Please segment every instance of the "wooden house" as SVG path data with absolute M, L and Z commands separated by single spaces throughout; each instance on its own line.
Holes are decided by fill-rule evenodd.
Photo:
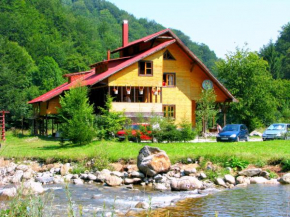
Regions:
M 201 92 L 201 88 L 213 88 L 217 96 L 216 101 L 225 112 L 226 103 L 238 101 L 232 95 L 211 73 L 207 68 L 182 42 L 170 29 L 166 29 L 132 42 L 128 41 L 128 22 L 124 21 L 123 26 L 122 47 L 108 52 L 106 60 L 91 65 L 91 69 L 87 71 L 68 74 L 64 75 L 69 81 L 44 94 L 28 102 L 33 105 L 37 119 L 43 119 L 48 118 L 53 114 L 57 114 L 57 107 L 60 107 L 59 101 L 59 97 L 63 92 L 72 88 L 78 83 L 85 85 L 90 87 L 90 101 L 95 104 L 96 113 L 98 112 L 97 107 L 104 105 L 106 93 L 114 96 L 113 110 L 118 111 L 124 111 L 127 116 L 133 118 L 142 113 L 144 117 L 150 117 L 153 112 L 161 116 L 174 117 L 177 123 L 184 118 L 191 121 L 193 126 L 195 125 L 195 116 L 196 102 Z M 109 55 L 115 53 L 119 53 L 119 58 L 111 59 Z

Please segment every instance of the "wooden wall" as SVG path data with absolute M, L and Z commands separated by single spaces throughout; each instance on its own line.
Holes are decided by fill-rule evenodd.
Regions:
M 53 98 L 46 102 L 41 102 L 40 105 L 40 115 L 42 116 L 50 114 L 57 114 L 57 108 L 60 108 L 61 107 L 59 101 L 59 96 L 58 96 L 54 98 Z

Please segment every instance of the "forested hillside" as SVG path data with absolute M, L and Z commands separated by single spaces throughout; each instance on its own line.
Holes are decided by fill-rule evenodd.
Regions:
M 124 11 L 119 9 L 114 5 L 104 0 L 0 0 L 0 110 L 4 109 L 11 111 L 10 119 L 16 121 L 29 116 L 30 107 L 26 102 L 34 97 L 51 89 L 64 82 L 62 75 L 71 72 L 76 72 L 88 69 L 90 64 L 103 60 L 108 49 L 114 49 L 121 46 L 121 24 L 124 19 L 129 20 L 129 40 L 132 41 L 165 28 L 161 25 L 143 18 L 138 19 Z M 189 37 L 177 30 L 173 30 L 187 46 L 212 70 L 217 57 L 206 45 L 192 42 Z

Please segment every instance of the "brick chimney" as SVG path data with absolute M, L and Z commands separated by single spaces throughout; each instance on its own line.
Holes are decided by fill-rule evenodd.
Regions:
M 128 20 L 124 20 L 123 22 L 122 31 L 122 45 L 123 47 L 127 45 L 129 41 L 128 30 Z

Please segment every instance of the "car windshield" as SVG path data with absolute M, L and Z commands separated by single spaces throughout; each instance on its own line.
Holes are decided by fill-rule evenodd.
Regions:
M 285 125 L 281 124 L 273 124 L 269 126 L 267 130 L 284 130 L 285 129 Z
M 239 130 L 239 126 L 237 125 L 226 125 L 223 129 L 222 131 L 238 131 Z

